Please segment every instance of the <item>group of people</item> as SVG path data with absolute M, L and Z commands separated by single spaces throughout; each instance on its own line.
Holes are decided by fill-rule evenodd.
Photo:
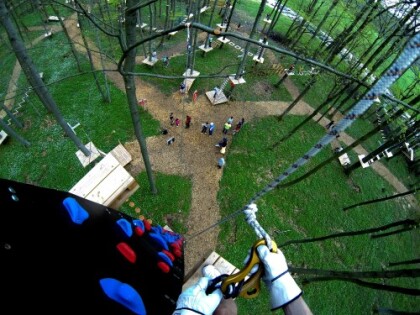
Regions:
M 229 116 L 223 126 L 222 132 L 225 136 L 214 146 L 220 147 L 220 153 L 223 155 L 225 154 L 228 141 L 227 137 L 225 137 L 229 132 L 232 128 L 234 120 L 234 116 Z M 206 121 L 208 122 L 203 123 L 201 127 L 201 134 L 207 134 L 211 137 L 214 133 L 216 128 L 214 122 L 210 122 Z M 172 111 L 169 116 L 170 124 L 172 126 L 176 125 L 176 127 L 180 126 L 181 122 L 179 118 L 175 118 Z M 243 117 L 235 126 L 231 133 L 234 135 L 240 131 L 245 122 Z M 224 167 L 226 163 L 224 157 L 222 156 L 218 159 L 217 166 L 220 169 Z M 192 117 L 187 114 L 185 121 L 185 128 L 190 128 L 192 121 Z

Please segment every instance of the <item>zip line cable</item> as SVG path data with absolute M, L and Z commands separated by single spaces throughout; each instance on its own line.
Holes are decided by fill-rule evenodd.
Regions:
M 247 221 L 254 229 L 257 235 L 265 238 L 269 247 L 271 244 L 270 239 L 268 235 L 256 220 L 255 212 L 250 213 L 245 211 L 252 209 L 252 204 L 256 203 L 259 199 L 279 185 L 284 180 L 293 173 L 300 167 L 304 165 L 313 157 L 317 154 L 331 142 L 335 139 L 338 134 L 346 129 L 373 104 L 375 99 L 387 92 L 388 88 L 401 76 L 420 55 L 420 33 L 412 37 L 399 57 L 389 68 L 386 72 L 359 101 L 354 106 L 346 116 L 342 119 L 305 154 L 296 161 L 284 172 L 260 191 L 253 196 L 245 206 L 199 232 L 190 235 L 186 235 L 185 242 L 186 242 L 233 218 L 243 212 L 247 215 Z

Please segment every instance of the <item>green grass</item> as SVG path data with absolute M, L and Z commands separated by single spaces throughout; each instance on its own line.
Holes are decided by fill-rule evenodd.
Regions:
M 393 192 L 392 188 L 378 175 L 370 169 L 358 169 L 347 179 L 339 163 L 335 161 L 308 178 L 293 186 L 274 190 L 258 201 L 259 210 L 257 217 L 260 223 L 279 244 L 289 240 L 320 236 L 338 232 L 358 230 L 382 225 L 405 218 L 410 215 L 401 205 L 401 201 L 391 201 L 358 208 L 344 212 L 340 209 L 346 206 Z M 293 138 L 273 150 L 267 149 L 300 119 L 288 115 L 279 128 L 276 118 L 267 118 L 247 124 L 235 140 L 226 159 L 227 165 L 224 172 L 218 197 L 224 217 L 243 207 L 249 199 L 282 172 L 304 152 L 308 150 L 325 131 L 319 125 L 309 124 Z M 304 266 L 311 268 L 342 270 L 380 270 L 389 262 L 413 258 L 414 232 L 372 240 L 367 235 L 348 238 L 340 238 L 322 242 L 288 246 L 283 249 L 289 263 L 295 266 Z M 304 286 L 306 300 L 315 314 L 336 314 L 344 312 L 351 314 L 368 314 L 374 305 L 405 310 L 416 310 L 415 298 L 407 296 L 381 292 L 359 287 L 355 285 L 337 281 L 335 282 L 322 282 Z M 234 222 L 222 225 L 222 231 L 219 236 L 218 252 L 225 258 L 237 266 L 242 266 L 247 251 L 256 239 L 256 236 L 243 220 L 243 216 L 239 215 Z M 268 314 L 268 305 L 266 292 L 262 297 L 254 300 L 237 299 L 240 314 Z M 331 150 L 325 149 L 299 171 L 292 175 L 290 181 L 331 155 Z M 388 284 L 398 284 L 411 287 L 418 287 L 419 282 L 413 279 L 401 281 L 387 280 Z M 301 283 L 303 275 L 296 280 Z
M 139 214 L 134 211 L 137 205 L 141 210 L 140 215 L 153 220 L 154 224 L 158 224 L 162 226 L 167 225 L 174 231 L 181 234 L 188 232 L 186 228 L 188 215 L 191 204 L 191 199 L 192 185 L 190 179 L 172 175 L 167 175 L 159 173 L 155 174 L 158 195 L 153 195 L 150 191 L 148 179 L 144 171 L 135 178 L 140 187 L 128 200 L 134 202 L 135 207 L 130 207 L 129 203 L 125 203 L 119 210 L 134 217 L 138 217 Z

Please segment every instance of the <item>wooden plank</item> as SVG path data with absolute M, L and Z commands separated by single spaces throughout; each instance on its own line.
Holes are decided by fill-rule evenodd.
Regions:
M 184 290 L 192 285 L 198 281 L 198 279 L 202 277 L 202 268 L 205 266 L 214 264 L 220 256 L 220 255 L 213 251 L 206 259 L 195 271 L 185 282 L 183 286 L 183 290 Z
M 106 203 L 113 194 L 117 192 L 118 194 L 122 192 L 126 187 L 124 185 L 128 179 L 132 176 L 119 164 L 117 165 L 119 166 L 110 173 L 86 196 L 86 199 L 105 205 L 109 205 Z
M 109 205 L 113 203 L 118 199 L 120 199 L 124 198 L 124 200 L 128 199 L 129 195 L 130 195 L 134 192 L 131 191 L 136 191 L 139 187 L 137 183 L 134 178 L 129 175 L 130 177 L 123 183 L 122 183 L 120 187 L 113 192 L 105 202 L 104 204 Z M 128 193 L 133 192 L 130 194 Z
M 111 155 L 107 155 L 93 168 L 72 188 L 71 188 L 70 192 L 81 197 L 85 197 L 102 181 L 116 168 L 120 165 L 118 161 Z
M 185 282 L 183 286 L 183 291 L 198 281 L 198 279 L 202 277 L 202 267 L 209 265 L 213 265 L 223 274 L 228 274 L 230 275 L 239 271 L 239 269 L 222 257 L 217 253 L 213 251 L 206 259 L 196 270 Z
M 224 257 L 219 256 L 218 260 L 213 264 L 222 274 L 232 274 L 237 268 L 232 264 L 223 258 Z
M 135 182 L 135 186 L 129 189 L 127 189 L 121 194 L 114 199 L 109 205 L 109 207 L 110 207 L 117 210 L 121 207 L 124 202 L 139 189 L 139 185 Z
M 110 153 L 110 154 L 114 156 L 122 166 L 125 166 L 132 161 L 132 157 L 131 155 L 122 144 L 120 144 L 114 148 Z

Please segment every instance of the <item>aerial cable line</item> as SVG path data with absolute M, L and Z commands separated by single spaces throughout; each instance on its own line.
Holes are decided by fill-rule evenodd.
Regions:
M 386 72 L 372 87 L 356 104 L 350 112 L 342 119 L 304 155 L 297 160 L 285 171 L 279 176 L 267 185 L 260 191 L 254 195 L 242 209 L 236 211 L 229 216 L 201 231 L 186 237 L 187 241 L 202 234 L 212 228 L 243 212 L 248 209 L 261 198 L 279 185 L 279 184 L 316 155 L 331 142 L 335 139 L 338 134 L 346 129 L 373 104 L 375 99 L 385 93 L 391 86 L 410 66 L 420 55 L 420 34 L 416 34 L 409 42 L 397 60 L 390 66 Z M 268 240 L 269 237 L 264 230 L 260 229 L 261 236 Z

